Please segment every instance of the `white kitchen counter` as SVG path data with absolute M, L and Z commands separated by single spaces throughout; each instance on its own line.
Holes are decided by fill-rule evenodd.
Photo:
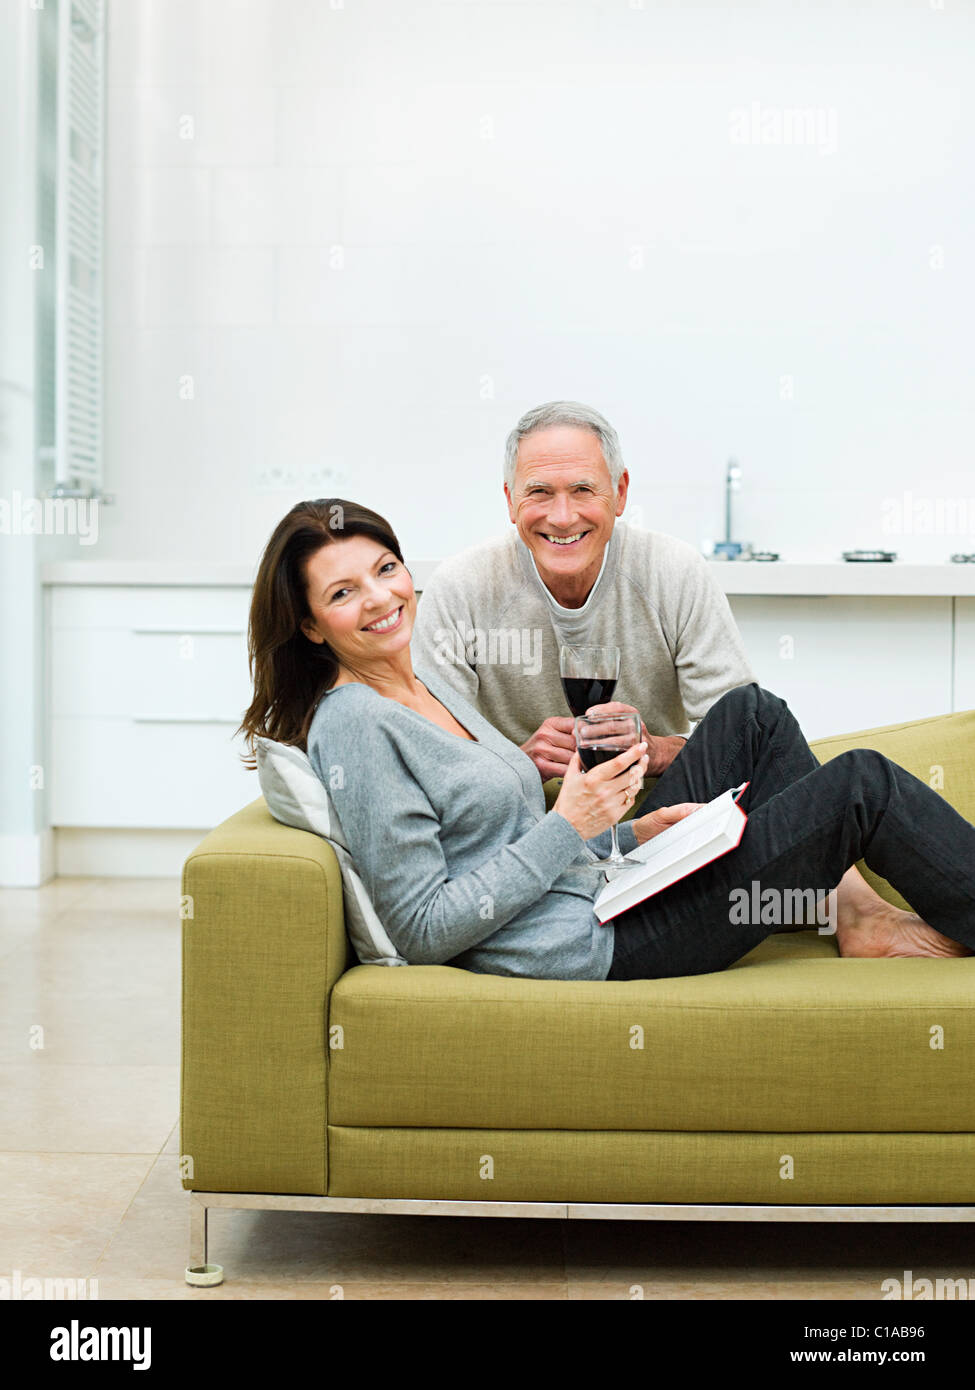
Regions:
M 708 565 L 725 594 L 734 595 L 933 597 L 975 596 L 975 564 L 912 564 L 903 562 L 855 563 L 841 562 L 806 563 L 741 561 L 713 562 Z M 44 585 L 189 586 L 251 587 L 254 576 L 253 566 L 227 564 L 171 564 L 144 562 L 78 561 L 48 563 L 41 567 L 41 578 Z M 440 560 L 421 559 L 409 562 L 416 585 L 421 590 Z
M 911 564 L 903 562 L 832 562 L 810 563 L 730 561 L 709 563 L 709 567 L 726 594 L 739 595 L 934 597 L 975 596 L 975 564 Z

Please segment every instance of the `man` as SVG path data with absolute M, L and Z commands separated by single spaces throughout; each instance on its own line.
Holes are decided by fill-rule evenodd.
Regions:
M 729 689 L 756 681 L 726 598 L 695 548 L 678 538 L 615 524 L 625 507 L 629 480 L 615 431 L 597 411 L 575 402 L 551 402 L 527 412 L 507 438 L 504 489 L 514 533 L 472 547 L 439 566 L 421 595 L 413 640 L 416 664 L 434 667 L 501 732 L 524 749 L 544 779 L 563 776 L 575 750 L 573 727 L 560 683 L 559 646 L 615 645 L 621 649 L 621 672 L 614 701 L 598 710 L 638 709 L 643 719 L 650 759 L 647 776 L 658 777 L 679 754 L 690 728 Z

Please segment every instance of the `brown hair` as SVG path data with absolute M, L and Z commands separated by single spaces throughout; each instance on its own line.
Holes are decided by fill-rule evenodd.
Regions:
M 263 552 L 253 588 L 248 627 L 249 672 L 254 686 L 254 697 L 234 735 L 243 731 L 250 753 L 240 755 L 248 768 L 255 769 L 254 738 L 256 734 L 307 751 L 307 736 L 318 702 L 338 676 L 338 661 L 328 643 L 315 643 L 301 631 L 301 621 L 312 616 L 307 599 L 306 562 L 325 545 L 357 535 L 370 536 L 404 562 L 399 543 L 387 520 L 372 510 L 342 498 L 298 502 L 277 525 Z

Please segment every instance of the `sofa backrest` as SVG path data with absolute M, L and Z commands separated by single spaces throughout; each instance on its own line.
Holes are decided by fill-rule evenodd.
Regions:
M 820 739 L 809 744 L 820 763 L 826 763 L 843 752 L 864 747 L 876 750 L 904 768 L 940 794 L 966 819 L 975 824 L 975 709 L 957 712 Z M 911 906 L 886 881 L 873 874 L 862 862 L 858 867 L 866 880 L 886 901 L 903 908 Z

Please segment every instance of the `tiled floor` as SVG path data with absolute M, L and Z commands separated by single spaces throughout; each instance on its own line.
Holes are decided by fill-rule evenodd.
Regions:
M 885 1278 L 975 1277 L 975 1233 L 970 1226 L 790 1225 L 625 1222 L 317 1214 L 215 1210 L 210 1213 L 210 1258 L 225 1266 L 225 1284 L 204 1291 L 185 1284 L 189 1210 L 177 1169 L 180 926 L 177 881 L 61 879 L 38 890 L 0 890 L 0 1278 L 96 1279 L 99 1299 L 578 1299 L 880 1299 Z

